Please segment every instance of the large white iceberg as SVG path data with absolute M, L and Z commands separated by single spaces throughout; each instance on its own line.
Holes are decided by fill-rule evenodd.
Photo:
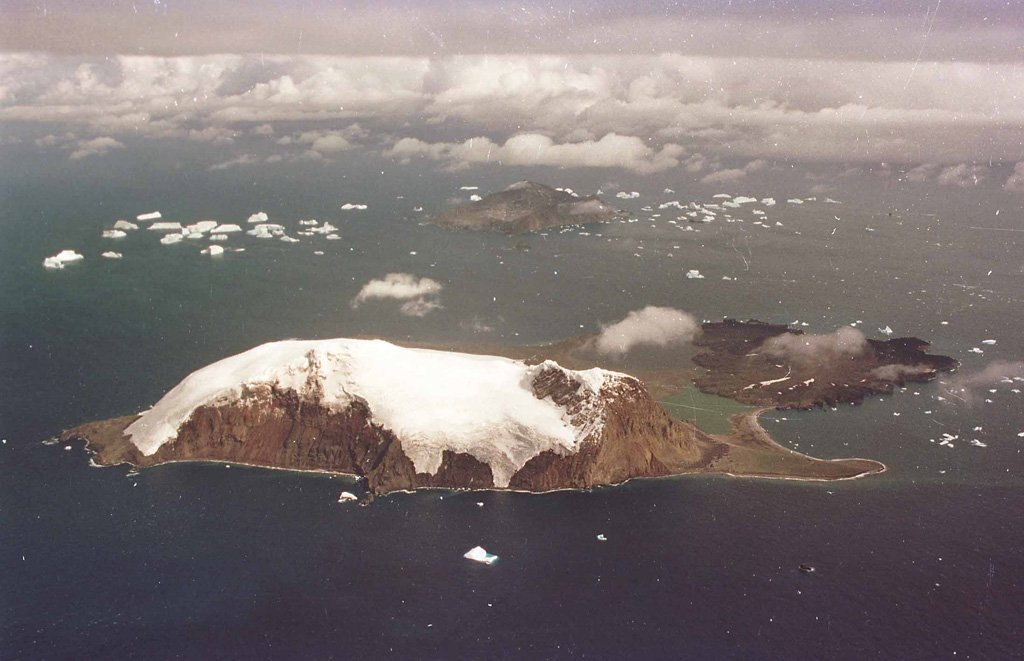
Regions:
M 480 546 L 476 546 L 464 554 L 464 557 L 471 560 L 489 565 L 498 560 L 498 556 L 487 552 L 487 551 Z
M 145 213 L 137 215 L 137 220 L 142 221 L 156 220 L 161 218 L 162 216 L 161 212 L 157 211 L 152 211 L 154 212 Z
M 169 234 L 165 236 L 160 239 L 160 243 L 164 245 L 170 245 L 175 244 L 180 242 L 184 239 L 184 235 L 179 233 L 177 234 Z
M 122 238 L 126 236 L 126 232 L 121 230 L 113 229 L 111 230 L 105 230 L 101 233 L 102 238 L 114 238 L 112 239 Z
M 138 230 L 138 225 L 125 220 L 119 220 L 114 223 L 113 229 L 118 230 Z
M 253 214 L 248 218 L 247 223 L 263 223 L 269 220 L 268 214 L 264 212 L 260 211 Z
M 152 455 L 165 443 L 177 437 L 178 430 L 199 406 L 233 402 L 259 384 L 307 395 L 315 393 L 322 405 L 342 411 L 355 401 L 366 402 L 375 423 L 393 432 L 418 473 L 437 473 L 445 451 L 468 454 L 490 466 L 496 487 L 507 487 L 512 476 L 532 458 L 547 450 L 560 455 L 576 452 L 584 440 L 600 434 L 604 424 L 603 401 L 598 395 L 606 382 L 628 377 L 596 368 L 583 371 L 566 370 L 551 361 L 532 366 L 509 358 L 400 347 L 380 340 L 335 339 L 306 341 L 292 340 L 269 343 L 225 359 L 192 373 L 127 428 L 126 433 L 144 455 Z M 549 398 L 539 400 L 530 385 L 540 371 L 555 368 L 579 384 L 587 415 L 571 414 Z
M 56 255 L 43 259 L 43 266 L 47 268 L 56 269 L 63 269 L 65 264 L 84 259 L 83 255 L 68 249 L 64 249 Z
M 223 247 L 214 244 L 206 248 L 201 251 L 202 254 L 207 254 L 211 256 L 216 256 L 223 255 L 224 251 Z
M 214 227 L 210 232 L 216 234 L 223 234 L 237 232 L 242 232 L 242 227 L 236 224 L 221 224 Z

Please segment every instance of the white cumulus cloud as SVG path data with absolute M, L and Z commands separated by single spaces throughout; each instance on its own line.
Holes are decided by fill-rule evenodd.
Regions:
M 602 354 L 620 356 L 641 345 L 663 347 L 673 344 L 690 343 L 701 331 L 700 323 L 691 315 L 678 309 L 654 306 L 648 306 L 643 309 L 632 311 L 621 321 L 604 327 L 593 343 L 594 348 Z
M 411 316 L 423 316 L 432 309 L 436 309 L 439 305 L 428 308 L 431 303 L 426 298 L 440 294 L 443 288 L 440 282 L 427 277 L 417 278 L 414 274 L 404 273 L 387 273 L 383 279 L 373 279 L 366 283 L 352 300 L 350 304 L 352 308 L 356 308 L 365 301 L 376 299 L 392 299 L 401 300 L 419 299 L 407 308 L 402 312 Z

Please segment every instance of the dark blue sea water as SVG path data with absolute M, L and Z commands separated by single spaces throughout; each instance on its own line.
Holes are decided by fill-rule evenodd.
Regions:
M 859 319 L 870 336 L 881 326 L 934 341 L 934 351 L 959 357 L 967 374 L 998 360 L 1023 360 L 1024 234 L 971 230 L 977 226 L 1019 227 L 1020 206 L 969 191 L 948 200 L 920 200 L 904 190 L 832 192 L 844 205 L 784 205 L 804 189 L 725 192 L 777 197 L 769 229 L 724 220 L 683 233 L 658 202 L 697 199 L 697 192 L 660 193 L 672 180 L 622 182 L 644 196 L 621 202 L 639 220 L 519 239 L 449 232 L 422 225 L 412 207 L 435 208 L 465 185 L 501 186 L 530 172 L 376 174 L 370 167 L 273 180 L 132 166 L 82 174 L 43 164 L 6 173 L 0 215 L 0 438 L 0 658 L 458 658 L 995 659 L 1024 657 L 1024 437 L 1024 397 L 1006 383 L 979 388 L 971 405 L 948 396 L 942 383 L 923 384 L 834 411 L 772 413 L 763 424 L 782 443 L 821 457 L 861 456 L 883 460 L 890 470 L 870 479 L 827 484 L 707 477 L 648 480 L 586 493 L 527 494 L 426 492 L 392 495 L 364 508 L 336 504 L 338 491 L 359 488 L 346 478 L 205 464 L 163 466 L 128 477 L 126 468 L 92 469 L 83 450 L 41 443 L 76 423 L 144 410 L 192 369 L 274 338 L 373 335 L 390 339 L 531 343 L 591 332 L 644 304 L 672 305 L 706 318 L 754 317 L 824 333 Z M 260 208 L 293 230 L 299 218 L 316 217 L 341 226 L 343 241 L 290 244 L 234 236 L 227 244 L 247 248 L 212 261 L 190 242 L 168 247 L 143 230 L 117 242 L 98 238 L 104 225 L 156 208 L 169 220 L 238 222 Z M 393 270 L 441 280 L 443 309 L 420 319 L 400 316 L 394 303 L 347 305 L 362 284 Z M 84 261 L 57 272 L 42 269 L 41 260 L 65 247 L 87 255 Z M 548 173 L 550 183 L 592 191 L 606 180 Z M 478 544 L 501 557 L 492 567 L 469 562 L 461 554 Z M 339 212 L 342 202 L 368 202 L 366 212 Z M 937 445 L 942 432 L 960 436 L 953 449 Z M 125 253 L 120 262 L 99 259 L 105 248 Z M 684 278 L 695 267 L 706 279 Z

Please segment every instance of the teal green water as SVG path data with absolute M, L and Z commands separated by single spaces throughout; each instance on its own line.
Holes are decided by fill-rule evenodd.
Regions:
M 705 393 L 691 386 L 684 389 L 676 395 L 664 399 L 660 402 L 673 417 L 681 419 L 693 419 L 699 429 L 711 434 L 723 434 L 729 431 L 729 416 L 754 408 L 740 403 L 733 400 Z

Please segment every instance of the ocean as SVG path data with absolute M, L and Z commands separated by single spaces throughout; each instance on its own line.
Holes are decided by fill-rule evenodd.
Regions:
M 909 184 L 828 192 L 842 204 L 785 202 L 810 196 L 805 182 L 780 180 L 775 190 L 722 189 L 731 195 L 773 196 L 778 204 L 729 210 L 691 232 L 669 200 L 712 202 L 709 192 L 662 175 L 609 181 L 609 172 L 533 171 L 495 167 L 462 174 L 360 163 L 292 170 L 290 175 L 191 171 L 184 156 L 169 153 L 158 162 L 116 161 L 101 169 L 41 160 L 4 163 L 0 196 L 0 438 L 0 656 L 13 659 L 114 658 L 712 658 L 717 659 L 1024 658 L 1024 437 L 1024 395 L 1019 381 L 978 386 L 969 402 L 950 395 L 950 377 L 835 410 L 770 413 L 762 423 L 781 444 L 824 458 L 855 456 L 881 460 L 889 470 L 869 479 L 831 483 L 693 476 L 638 481 L 585 493 L 461 493 L 433 490 L 382 497 L 367 507 L 337 504 L 338 492 L 360 488 L 350 478 L 210 464 L 166 465 L 128 476 L 128 468 L 93 469 L 81 448 L 43 443 L 76 423 L 142 411 L 191 371 L 226 356 L 275 339 L 374 336 L 399 341 L 533 344 L 593 332 L 644 305 L 676 306 L 704 319 L 755 318 L 824 333 L 854 321 L 872 338 L 884 327 L 933 342 L 932 350 L 962 360 L 961 375 L 1024 357 L 1024 265 L 1019 202 L 997 191 L 967 190 L 941 197 L 923 196 Z M 425 225 L 425 215 L 474 185 L 487 192 L 527 177 L 589 193 L 599 188 L 634 220 L 517 237 L 454 232 Z M 224 245 L 246 249 L 211 260 L 191 241 L 164 247 L 144 228 L 120 240 L 100 239 L 101 228 L 158 208 L 167 220 L 240 222 L 259 209 L 294 232 L 300 219 L 313 218 L 340 226 L 341 242 L 306 236 L 297 245 L 234 235 Z M 421 318 L 402 316 L 393 301 L 349 306 L 362 285 L 393 271 L 441 281 L 440 308 Z M 42 259 L 68 247 L 87 257 L 59 271 L 43 269 Z M 461 557 L 476 544 L 501 558 L 489 567 Z M 344 202 L 368 204 L 366 211 L 340 211 Z M 103 249 L 123 252 L 123 260 L 100 259 Z M 617 190 L 638 190 L 639 199 L 617 199 Z M 749 209 L 765 209 L 763 227 Z

